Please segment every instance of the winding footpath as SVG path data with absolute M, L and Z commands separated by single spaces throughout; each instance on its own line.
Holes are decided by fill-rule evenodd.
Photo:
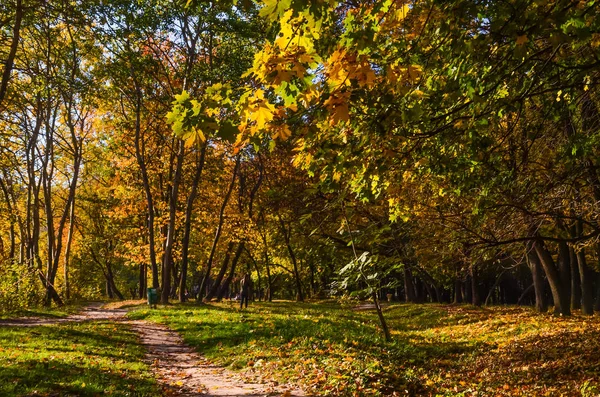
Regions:
M 30 327 L 71 322 L 94 321 L 111 321 L 128 324 L 138 333 L 141 347 L 145 349 L 145 362 L 149 365 L 162 388 L 164 395 L 173 396 L 195 396 L 210 397 L 227 396 L 231 397 L 240 396 L 272 396 L 295 397 L 306 396 L 301 389 L 293 389 L 274 384 L 257 384 L 247 383 L 242 380 L 234 373 L 224 368 L 212 364 L 192 348 L 186 345 L 178 334 L 163 325 L 141 320 L 130 320 L 126 317 L 127 309 L 121 308 L 110 309 L 104 308 L 102 303 L 94 303 L 84 308 L 81 312 L 62 318 L 49 318 L 27 317 L 8 320 L 0 320 L 0 326 L 7 326 Z

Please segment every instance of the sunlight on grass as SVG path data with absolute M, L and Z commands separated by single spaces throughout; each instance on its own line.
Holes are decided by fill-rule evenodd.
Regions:
M 558 395 L 587 387 L 591 390 L 598 386 L 597 363 L 591 356 L 600 352 L 600 321 L 596 319 L 563 319 L 537 314 L 526 308 L 480 308 L 467 306 L 398 304 L 387 307 L 385 313 L 392 331 L 393 342 L 386 345 L 379 329 L 376 314 L 371 311 L 354 311 L 334 303 L 304 304 L 287 302 L 255 303 L 242 312 L 231 303 L 205 305 L 186 304 L 164 307 L 154 310 L 142 307 L 131 312 L 130 316 L 164 323 L 181 333 L 186 341 L 216 363 L 241 371 L 247 378 L 259 380 L 263 378 L 302 384 L 312 393 L 323 395 L 388 395 L 394 393 L 398 395 L 458 395 L 478 392 L 484 395 Z M 570 359 L 579 361 L 576 369 L 568 363 Z M 562 358 L 552 355 L 553 350 L 562 352 Z
M 142 363 L 143 351 L 138 344 L 136 335 L 124 324 L 101 322 L 84 322 L 26 328 L 12 327 L 0 327 L 0 396 L 48 395 L 62 395 L 95 396 L 100 394 L 122 396 L 159 396 L 158 389 L 147 365 Z

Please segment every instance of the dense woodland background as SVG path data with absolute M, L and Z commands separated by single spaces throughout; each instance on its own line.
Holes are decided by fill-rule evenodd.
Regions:
M 144 297 L 147 286 L 160 289 L 162 303 L 175 299 L 221 300 L 236 291 L 241 274 L 251 272 L 256 299 L 311 299 L 345 295 L 416 302 L 440 301 L 475 304 L 523 304 L 565 315 L 576 309 L 588 315 L 600 310 L 600 242 L 599 115 L 600 19 L 597 1 L 432 1 L 311 1 L 291 0 L 184 2 L 103 0 L 87 1 L 10 0 L 0 4 L 0 309 L 5 310 L 103 296 L 118 298 Z

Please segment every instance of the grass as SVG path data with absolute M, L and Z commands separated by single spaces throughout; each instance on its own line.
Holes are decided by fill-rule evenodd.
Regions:
M 159 396 L 158 387 L 147 365 L 142 362 L 143 352 L 138 343 L 135 333 L 125 324 L 105 322 L 84 322 L 80 323 L 65 323 L 57 325 L 32 327 L 0 327 L 0 396 L 93 396 L 102 395 L 125 396 Z
M 600 319 L 575 316 L 567 319 L 538 314 L 527 308 L 482 308 L 446 305 L 393 305 L 388 307 L 385 314 L 392 331 L 393 343 L 385 343 L 380 332 L 376 314 L 372 311 L 355 311 L 335 303 L 303 304 L 284 302 L 253 303 L 247 310 L 240 311 L 231 303 L 202 305 L 188 304 L 168 306 L 157 309 L 139 308 L 129 313 L 131 317 L 164 323 L 182 334 L 185 341 L 216 363 L 241 371 L 244 376 L 252 380 L 269 379 L 303 385 L 310 394 L 335 395 L 515 396 L 565 396 L 598 395 L 600 386 L 597 375 L 600 371 Z
M 31 317 L 54 318 L 61 318 L 79 312 L 88 302 L 73 302 L 66 305 L 59 307 L 52 306 L 51 308 L 41 307 L 25 309 L 21 309 L 16 311 L 0 311 L 0 319 L 11 319 L 21 317 Z

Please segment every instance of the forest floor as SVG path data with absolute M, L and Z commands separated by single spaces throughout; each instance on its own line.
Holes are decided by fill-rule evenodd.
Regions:
M 79 313 L 60 318 L 0 320 L 0 396 L 94 396 L 102 394 L 124 396 L 201 396 L 273 395 L 294 396 L 305 395 L 358 396 L 394 395 L 434 396 L 600 396 L 600 318 L 575 315 L 569 319 L 534 313 L 530 308 L 510 307 L 477 308 L 469 306 L 392 304 L 386 307 L 385 314 L 392 332 L 393 342 L 387 343 L 382 339 L 376 313 L 372 310 L 350 310 L 357 306 L 334 303 L 253 302 L 248 309 L 240 311 L 233 301 L 216 304 L 176 304 L 150 309 L 138 301 L 103 306 L 94 305 Z

